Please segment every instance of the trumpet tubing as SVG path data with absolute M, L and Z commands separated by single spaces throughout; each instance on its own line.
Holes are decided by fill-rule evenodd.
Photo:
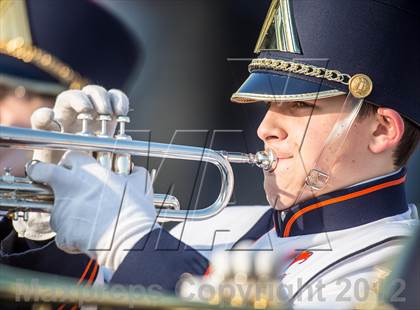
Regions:
M 234 177 L 231 163 L 249 164 L 254 165 L 268 171 L 272 170 L 276 164 L 276 158 L 271 150 L 259 152 L 255 154 L 233 153 L 197 147 L 181 145 L 173 145 L 153 142 L 86 135 L 73 134 L 0 126 L 0 148 L 6 148 L 30 150 L 55 150 L 66 151 L 71 150 L 78 151 L 97 152 L 101 154 L 112 153 L 117 157 L 132 156 L 147 156 L 160 158 L 188 160 L 209 162 L 218 168 L 221 178 L 220 192 L 214 203 L 205 208 L 196 210 L 179 210 L 175 196 L 155 195 L 155 204 L 167 207 L 173 206 L 172 209 L 160 209 L 159 215 L 159 221 L 169 221 L 200 220 L 206 219 L 219 213 L 229 202 L 234 186 Z M 47 212 L 51 210 L 53 198 L 51 191 L 48 187 L 34 183 L 27 179 L 15 178 L 7 173 L 0 179 L 0 210 L 11 212 L 22 211 L 36 211 Z

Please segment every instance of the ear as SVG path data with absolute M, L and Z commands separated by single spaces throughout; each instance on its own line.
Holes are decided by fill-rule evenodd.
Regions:
M 400 114 L 393 109 L 385 108 L 378 108 L 373 132 L 371 140 L 369 144 L 369 149 L 374 153 L 380 153 L 397 146 L 401 139 L 403 135 L 404 131 L 404 122 Z

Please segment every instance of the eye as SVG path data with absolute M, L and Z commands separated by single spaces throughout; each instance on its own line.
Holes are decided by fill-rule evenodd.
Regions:
M 294 103 L 293 101 L 292 107 L 298 109 L 313 109 L 314 107 L 314 105 L 308 103 L 303 101 L 295 101 Z

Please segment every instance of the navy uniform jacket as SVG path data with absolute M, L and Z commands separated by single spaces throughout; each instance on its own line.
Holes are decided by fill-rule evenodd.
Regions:
M 307 294 L 307 289 L 317 280 L 322 279 L 327 285 L 327 291 L 332 297 L 337 295 L 337 288 L 332 285 L 344 276 L 350 282 L 361 278 L 373 280 L 377 273 L 376 267 L 386 263 L 389 259 L 398 254 L 417 222 L 417 214 L 415 206 L 409 206 L 405 199 L 405 168 L 394 173 L 357 184 L 341 190 L 314 198 L 291 208 L 286 212 L 280 212 L 267 207 L 250 206 L 244 207 L 230 207 L 214 217 L 206 221 L 181 223 L 170 232 L 157 228 L 141 239 L 129 253 L 113 276 L 110 282 L 125 284 L 158 285 L 167 291 L 174 292 L 182 274 L 205 275 L 211 264 L 211 254 L 213 249 L 218 248 L 230 249 L 241 240 L 252 240 L 256 249 L 271 249 L 275 251 L 295 251 L 295 257 L 290 263 L 279 280 L 292 286 L 288 300 L 293 304 L 296 297 Z M 311 253 L 303 255 L 299 249 L 311 249 Z M 300 285 L 293 288 L 294 281 L 300 281 Z M 300 261 L 301 256 L 306 258 Z
M 75 278 L 75 282 L 93 283 L 95 279 L 99 269 L 97 264 L 87 256 L 82 254 L 78 255 L 71 255 L 64 252 L 57 248 L 53 239 L 45 241 L 34 241 L 24 238 L 19 238 L 13 228 L 10 220 L 3 218 L 0 222 L 0 264 L 3 264 L 35 271 Z
M 98 264 L 87 256 L 82 254 L 78 255 L 71 255 L 64 252 L 57 248 L 53 239 L 44 241 L 34 241 L 24 238 L 19 238 L 12 225 L 10 220 L 3 218 L 0 221 L 0 269 L 2 264 L 34 271 L 74 278 L 75 285 L 90 285 L 94 283 L 98 275 L 99 269 Z M 0 309 L 31 309 L 31 304 L 8 304 L 0 301 Z M 56 306 L 60 309 L 72 309 L 73 305 L 67 305 L 61 304 Z

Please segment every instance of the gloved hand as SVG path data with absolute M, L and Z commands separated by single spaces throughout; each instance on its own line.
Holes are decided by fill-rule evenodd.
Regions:
M 130 249 L 144 236 L 159 225 L 155 223 L 157 214 L 153 204 L 153 192 L 148 172 L 143 168 L 136 167 L 131 175 L 125 176 L 116 174 L 104 168 L 91 156 L 80 152 L 67 152 L 58 165 L 43 163 L 35 163 L 28 168 L 28 174 L 34 181 L 48 184 L 53 189 L 55 198 L 54 206 L 51 215 L 51 226 L 57 234 L 55 239 L 58 247 L 69 253 L 78 253 L 82 252 L 97 260 L 99 264 L 111 269 L 116 270 Z
M 32 128 L 37 129 L 55 131 L 61 131 L 67 133 L 78 133 L 81 129 L 81 123 L 77 118 L 78 114 L 83 113 L 88 113 L 92 115 L 94 121 L 89 122 L 89 127 L 88 129 L 96 133 L 100 133 L 100 122 L 96 120 L 97 116 L 103 114 L 112 116 L 112 121 L 108 121 L 108 134 L 112 136 L 114 134 L 116 126 L 116 116 L 127 115 L 129 108 L 129 101 L 126 95 L 119 90 L 113 89 L 106 91 L 103 87 L 95 85 L 89 85 L 80 90 L 67 90 L 58 95 L 53 109 L 47 108 L 41 108 L 37 110 L 32 114 L 31 119 Z M 36 150 L 33 159 L 48 162 L 57 163 L 64 153 L 58 151 Z
M 102 87 L 94 85 L 89 85 L 80 90 L 71 90 L 65 91 L 58 95 L 53 109 L 47 108 L 41 108 L 37 110 L 32 114 L 31 119 L 32 129 L 55 131 L 62 131 L 68 133 L 76 133 L 81 130 L 80 121 L 76 120 L 79 113 L 90 113 L 94 119 L 100 114 L 108 114 L 114 119 L 108 123 L 108 131 L 109 135 L 114 135 L 116 124 L 116 116 L 123 115 L 127 115 L 129 108 L 129 101 L 126 95 L 121 91 L 114 89 L 107 91 Z M 49 225 L 50 215 L 45 213 L 29 212 L 27 222 L 21 218 L 13 221 L 13 225 L 19 237 L 23 237 L 33 240 L 47 240 L 53 238 L 55 234 Z M 48 163 L 57 163 L 64 153 L 60 151 L 34 150 L 33 159 Z M 100 123 L 97 121 L 91 121 L 89 129 L 95 132 L 100 131 Z

